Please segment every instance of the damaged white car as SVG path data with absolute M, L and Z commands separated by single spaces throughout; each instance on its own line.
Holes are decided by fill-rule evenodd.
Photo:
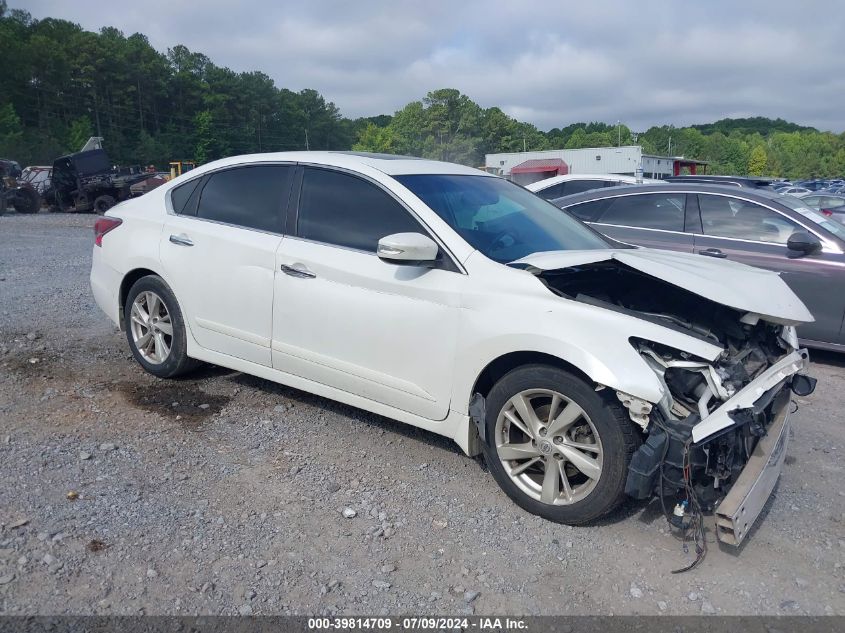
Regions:
M 186 373 L 202 361 L 242 371 L 343 402 L 453 438 L 468 455 L 483 451 L 493 477 L 523 509 L 554 521 L 581 525 L 615 509 L 625 496 L 668 498 L 667 517 L 681 529 L 700 529 L 701 512 L 715 508 L 718 537 L 736 545 L 744 539 L 775 484 L 785 456 L 790 393 L 810 394 L 816 382 L 803 374 L 809 355 L 798 347 L 795 326 L 813 318 L 778 275 L 727 261 L 632 247 L 612 242 L 537 196 L 500 178 L 458 165 L 402 157 L 334 152 L 301 152 L 236 157 L 205 165 L 139 198 L 120 203 L 97 222 L 91 281 L 96 302 L 125 334 L 135 358 L 147 371 L 164 378 Z

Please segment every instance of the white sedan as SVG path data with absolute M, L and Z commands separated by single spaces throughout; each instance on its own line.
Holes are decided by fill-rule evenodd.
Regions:
M 591 190 L 629 184 L 655 184 L 665 182 L 661 180 L 643 178 L 637 179 L 636 177 L 617 174 L 565 174 L 544 179 L 525 185 L 528 190 L 538 194 L 545 199 L 550 200 Z
M 716 502 L 727 517 L 720 539 L 739 542 L 763 504 L 743 506 L 740 526 L 730 504 L 768 498 L 784 456 L 768 439 L 785 437 L 790 389 L 808 394 L 813 381 L 800 374 L 808 355 L 798 348 L 794 325 L 813 319 L 778 275 L 727 261 L 632 247 L 613 242 L 525 189 L 480 171 L 453 164 L 393 156 L 334 152 L 299 152 L 232 157 L 202 166 L 141 197 L 117 205 L 96 222 L 91 284 L 98 305 L 125 334 L 134 357 L 145 370 L 163 379 L 183 374 L 203 361 L 252 374 L 365 409 L 454 439 L 467 454 L 483 453 L 496 481 L 522 508 L 551 520 L 575 524 L 591 521 L 614 509 L 626 494 L 643 499 L 668 488 L 687 498 L 687 513 Z M 762 483 L 741 487 L 742 499 L 731 499 L 729 491 L 738 477 L 759 471 L 770 474 Z

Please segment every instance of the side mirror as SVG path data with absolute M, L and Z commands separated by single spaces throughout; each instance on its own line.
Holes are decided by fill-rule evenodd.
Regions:
M 796 258 L 812 254 L 821 250 L 822 246 L 821 242 L 816 236 L 804 231 L 795 231 L 789 238 L 786 245 L 791 252 L 787 255 L 791 258 Z
M 377 256 L 388 263 L 421 266 L 432 263 L 437 259 L 439 251 L 437 244 L 430 238 L 419 233 L 398 233 L 382 237 L 378 243 Z

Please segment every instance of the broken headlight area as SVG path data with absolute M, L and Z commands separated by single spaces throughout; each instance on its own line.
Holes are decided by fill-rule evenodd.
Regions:
M 742 326 L 746 334 L 744 341 L 726 337 L 721 342 L 725 350 L 713 363 L 650 341 L 632 340 L 633 344 L 662 383 L 664 396 L 644 418 L 623 400 L 633 420 L 642 426 L 647 435 L 643 444 L 633 455 L 626 484 L 626 494 L 644 500 L 656 494 L 660 499 L 669 522 L 687 534 L 692 530 L 700 560 L 706 550 L 701 529 L 702 512 L 716 511 L 719 540 L 738 546 L 771 492 L 783 462 L 783 455 L 760 441 L 771 434 L 783 435 L 792 392 L 806 396 L 815 388 L 815 380 L 798 372 L 808 363 L 806 351 L 793 349 L 788 341 L 794 338 L 794 328 L 773 325 L 758 319 L 746 318 Z M 740 492 L 731 490 L 743 476 L 746 481 Z M 675 500 L 672 512 L 666 504 L 666 499 Z M 784 450 L 785 440 L 778 443 L 780 452 Z

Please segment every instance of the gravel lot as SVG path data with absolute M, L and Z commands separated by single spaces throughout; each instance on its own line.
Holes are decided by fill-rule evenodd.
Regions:
M 657 504 L 634 504 L 598 526 L 570 529 L 525 514 L 500 492 L 481 461 L 467 458 L 450 441 L 356 409 L 235 372 L 211 367 L 188 379 L 162 382 L 143 372 L 131 358 L 125 339 L 96 307 L 88 287 L 93 216 L 48 215 L 20 216 L 11 212 L 0 218 L 0 614 L 376 614 L 380 613 L 611 614 L 845 614 L 845 431 L 842 414 L 845 356 L 815 353 L 818 392 L 798 405 L 784 476 L 749 542 L 739 551 L 718 548 L 710 531 L 710 553 L 698 569 L 678 576 L 669 573 L 691 560 L 668 530 Z

